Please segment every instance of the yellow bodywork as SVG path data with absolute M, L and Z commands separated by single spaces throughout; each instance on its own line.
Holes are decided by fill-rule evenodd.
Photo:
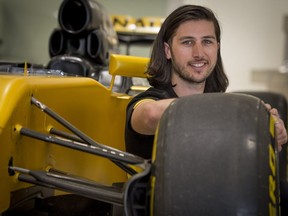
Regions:
M 111 146 L 120 150 L 124 150 L 124 137 L 125 115 L 126 106 L 132 96 L 123 94 L 112 92 L 113 80 L 109 89 L 91 78 L 77 77 L 71 77 L 10 75 L 4 74 L 0 76 L 0 192 L 0 213 L 9 208 L 11 192 L 31 186 L 31 184 L 17 181 L 17 172 L 14 176 L 9 175 L 8 169 L 9 165 L 35 170 L 45 170 L 50 167 L 99 182 L 106 185 L 110 185 L 115 182 L 125 182 L 127 179 L 127 174 L 108 159 L 56 145 L 37 140 L 20 135 L 19 128 L 23 127 L 32 129 L 47 134 L 51 127 L 68 132 L 69 131 L 45 113 L 30 103 L 32 96 L 46 105 L 77 128 L 97 142 L 106 145 Z M 148 63 L 148 59 L 139 57 L 128 57 L 115 55 L 111 57 L 111 64 L 109 70 L 112 76 L 120 75 L 145 77 L 144 73 L 145 67 L 139 68 L 139 60 L 143 66 Z M 127 60 L 129 63 L 127 67 Z

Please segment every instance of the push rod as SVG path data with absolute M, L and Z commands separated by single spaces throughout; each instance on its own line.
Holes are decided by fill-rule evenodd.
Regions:
M 32 104 L 33 104 L 41 110 L 46 113 L 51 117 L 57 121 L 62 125 L 75 134 L 88 144 L 94 146 L 100 147 L 101 148 L 105 147 L 107 150 L 108 148 L 112 151 L 120 153 L 124 153 L 123 152 L 119 150 L 96 142 L 91 138 L 78 129 L 70 123 L 55 112 L 44 104 L 39 101 L 33 97 L 31 99 Z M 140 157 L 131 154 L 130 156 L 133 157 L 138 157 L 140 160 Z M 143 161 L 145 160 L 143 159 L 142 159 Z
M 10 167 L 12 170 L 20 172 L 20 174 L 18 177 L 19 180 L 48 187 L 55 188 L 81 195 L 86 197 L 119 205 L 123 205 L 123 197 L 122 188 L 111 187 L 107 186 L 100 186 L 97 184 L 84 184 L 76 179 L 76 178 L 72 180 L 72 177 L 66 178 L 65 176 L 57 175 L 50 175 L 49 172 L 35 170 L 31 170 L 15 167 Z
M 117 151 L 117 152 L 114 151 L 109 148 L 107 148 L 96 146 L 92 146 L 85 143 L 76 142 L 74 141 L 57 138 L 53 136 L 44 134 L 27 128 L 21 128 L 20 130 L 20 134 L 37 139 L 47 142 L 70 148 L 84 152 L 104 157 L 113 160 L 130 164 L 141 164 L 145 162 L 145 160 L 139 157 L 136 157 L 130 154 L 127 154 L 124 152 Z
M 68 133 L 60 130 L 54 129 L 56 128 L 52 128 L 48 131 L 52 134 L 69 139 L 73 141 L 79 142 L 83 142 L 83 140 L 77 136 L 73 134 Z M 114 163 L 119 167 L 126 172 L 131 175 L 133 175 L 137 173 L 134 169 L 123 163 L 114 160 L 110 160 Z
M 41 110 L 46 113 L 51 117 L 57 121 L 62 125 L 72 132 L 89 145 L 94 146 L 99 148 L 108 150 L 114 153 L 115 152 L 117 152 L 117 154 L 123 154 L 127 156 L 129 155 L 129 158 L 135 158 L 136 161 L 139 161 L 139 163 L 144 163 L 145 161 L 145 159 L 135 155 L 127 153 L 111 147 L 110 146 L 106 146 L 102 144 L 96 142 L 88 136 L 82 132 L 70 123 L 55 112 L 44 104 L 39 101 L 33 97 L 31 99 L 31 103 L 33 104 Z

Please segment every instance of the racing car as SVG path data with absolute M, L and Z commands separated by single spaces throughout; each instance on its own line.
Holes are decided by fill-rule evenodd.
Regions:
M 151 161 L 125 151 L 124 132 L 126 106 L 135 95 L 149 87 L 132 79 L 146 80 L 145 71 L 150 58 L 124 55 L 110 52 L 117 43 L 115 35 L 111 28 L 105 29 L 103 23 L 96 20 L 107 21 L 107 17 L 98 14 L 90 8 L 104 9 L 94 1 L 76 0 L 64 0 L 60 9 L 60 24 L 64 30 L 55 29 L 51 35 L 50 44 L 51 59 L 47 68 L 36 67 L 32 64 L 16 64 L 8 71 L 1 67 L 0 80 L 0 212 L 3 216 L 18 215 L 110 215 L 114 216 L 167 215 L 287 215 L 287 154 L 286 145 L 279 153 L 275 139 L 274 120 L 266 109 L 262 101 L 269 103 L 278 110 L 287 128 L 287 100 L 283 95 L 271 92 L 250 92 L 210 93 L 180 98 L 171 104 L 164 114 L 158 126 L 154 142 L 153 156 Z M 71 23 L 71 10 L 80 10 L 78 19 Z
M 39 75 L 27 72 L 22 74 L 2 73 L 0 77 L 1 86 L 0 117 L 1 156 L 0 169 L 1 180 L 0 210 L 3 215 L 24 214 L 25 211 L 52 212 L 57 210 L 65 215 L 86 215 L 78 213 L 81 200 L 86 203 L 96 199 L 97 205 L 93 202 L 94 211 L 99 213 L 105 211 L 105 215 L 264 215 L 281 215 L 282 195 L 280 184 L 286 185 L 287 172 L 280 169 L 286 166 L 280 157 L 285 149 L 278 153 L 275 141 L 274 121 L 258 96 L 244 93 L 211 93 L 180 98 L 169 107 L 160 121 L 155 140 L 152 160 L 147 160 L 135 155 L 125 152 L 124 134 L 125 116 L 125 107 L 133 96 L 128 94 L 113 91 L 115 76 L 146 77 L 145 70 L 149 58 L 120 55 L 110 55 L 109 72 L 112 77 L 111 85 L 107 87 L 94 79 L 86 77 L 74 77 L 49 73 Z M 264 93 L 277 102 L 280 113 L 287 115 L 286 99 L 277 94 Z M 71 202 L 60 201 L 69 197 Z M 90 209 L 83 204 L 81 209 Z

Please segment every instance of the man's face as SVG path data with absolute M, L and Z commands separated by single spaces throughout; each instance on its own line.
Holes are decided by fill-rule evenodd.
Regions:
M 182 82 L 186 82 L 196 84 L 205 84 L 206 79 L 212 72 L 216 64 L 217 58 L 217 53 L 219 48 L 219 44 L 216 39 L 215 31 L 213 22 L 202 20 L 196 21 L 192 20 L 182 23 L 177 30 L 173 38 L 171 45 L 165 43 L 165 51 L 167 59 L 171 59 L 172 63 L 173 71 L 172 80 L 175 76 L 177 78 L 171 81 L 177 81 L 177 83 L 171 83 L 176 85 L 179 81 Z

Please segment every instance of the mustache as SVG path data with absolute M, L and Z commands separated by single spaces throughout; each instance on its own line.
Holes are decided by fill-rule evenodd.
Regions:
M 202 63 L 208 63 L 208 60 L 204 58 L 198 58 L 200 59 L 196 59 L 188 61 L 188 64 Z

